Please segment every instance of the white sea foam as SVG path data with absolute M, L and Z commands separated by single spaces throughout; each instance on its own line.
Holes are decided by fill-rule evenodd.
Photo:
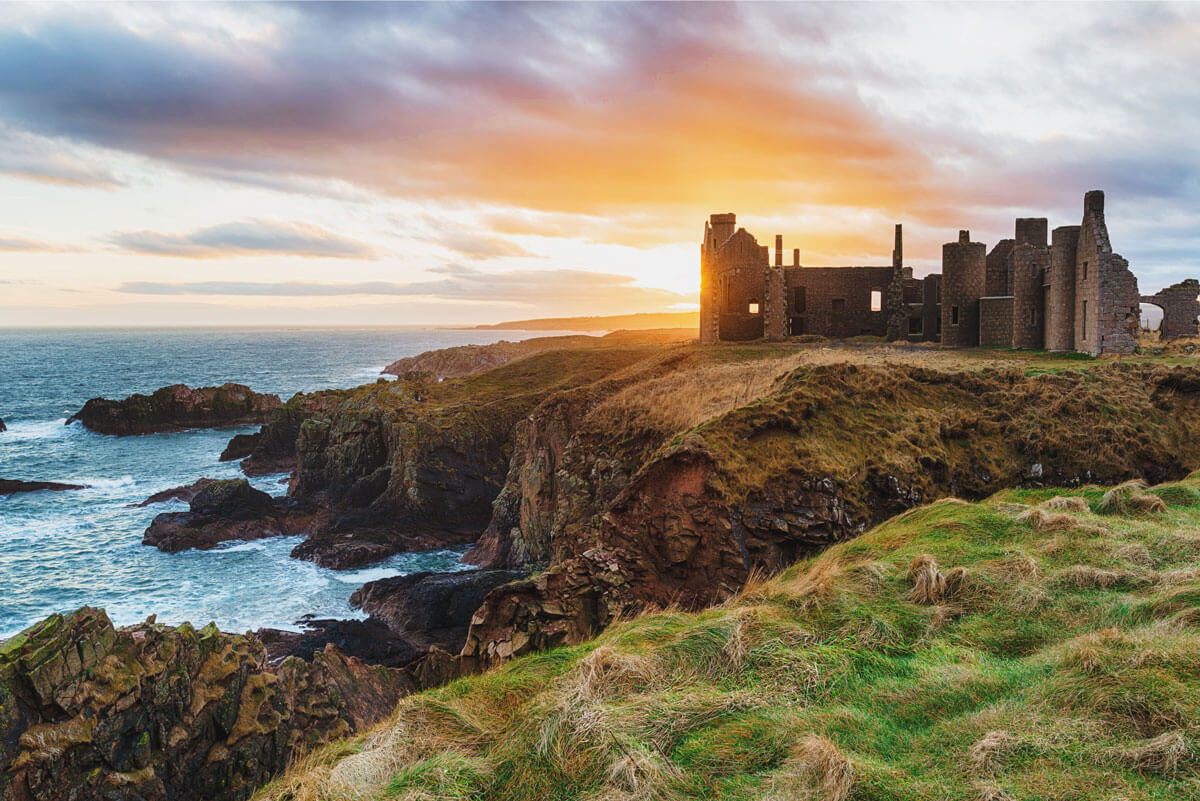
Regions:
M 56 439 L 64 439 L 77 434 L 81 427 L 64 425 L 67 418 L 61 418 L 56 420 L 46 421 L 6 421 L 8 430 L 0 434 L 0 442 L 9 442 Z

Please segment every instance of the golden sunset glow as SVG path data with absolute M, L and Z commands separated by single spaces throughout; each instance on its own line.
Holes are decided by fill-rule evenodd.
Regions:
M 1112 89 L 1150 73 L 1190 74 L 1200 66 L 1195 6 L 1079 6 L 1064 26 L 1061 6 L 999 6 L 715 4 L 240 6 L 11 6 L 0 34 L 0 324 L 237 323 L 448 323 L 695 307 L 699 234 L 707 214 L 732 210 L 756 236 L 780 233 L 806 264 L 887 264 L 893 223 L 905 223 L 908 260 L 918 274 L 937 269 L 941 244 L 963 227 L 989 242 L 1010 234 L 1013 217 L 1032 214 L 1071 219 L 1081 191 L 1103 186 L 1122 213 L 1112 222 L 1148 289 L 1177 280 L 1200 260 L 1192 238 L 1200 220 L 1194 142 L 1200 126 L 1173 82 L 1145 82 L 1137 98 Z M 1098 67 L 1060 70 L 1055 54 L 1070 39 L 1074 64 Z

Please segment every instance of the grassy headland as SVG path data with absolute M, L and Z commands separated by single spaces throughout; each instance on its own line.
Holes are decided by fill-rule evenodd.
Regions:
M 705 612 L 657 611 L 615 625 L 590 642 L 517 659 L 497 669 L 404 699 L 390 722 L 372 733 L 317 752 L 257 796 L 261 799 L 685 799 L 1175 799 L 1200 795 L 1200 630 L 1196 626 L 1200 579 L 1200 474 L 1182 481 L 1144 488 L 1004 491 L 981 503 L 945 500 L 910 511 L 765 580 L 752 581 L 735 599 Z

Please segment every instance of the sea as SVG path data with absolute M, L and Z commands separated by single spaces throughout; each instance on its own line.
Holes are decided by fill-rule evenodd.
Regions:
M 143 532 L 157 513 L 186 510 L 186 504 L 174 502 L 135 507 L 151 494 L 203 478 L 241 477 L 237 464 L 217 461 L 232 435 L 257 431 L 256 426 L 125 437 L 96 434 L 65 420 L 95 396 L 118 399 L 180 382 L 196 388 L 232 381 L 286 399 L 297 392 L 350 387 L 376 381 L 389 362 L 432 349 L 562 333 L 398 328 L 315 329 L 252 329 L 0 330 L 0 417 L 9 429 L 0 433 L 0 478 L 88 485 L 86 490 L 0 495 L 0 640 L 10 636 L 53 613 L 70 611 L 84 605 L 104 608 L 118 626 L 156 616 L 159 623 L 213 623 L 226 632 L 242 632 L 263 627 L 299 630 L 305 617 L 360 618 L 347 599 L 365 581 L 416 572 L 465 569 L 458 549 L 401 554 L 361 569 L 334 572 L 288 556 L 298 536 L 229 543 L 214 550 L 168 554 L 141 544 Z M 287 474 L 253 477 L 253 485 L 273 495 L 285 495 Z

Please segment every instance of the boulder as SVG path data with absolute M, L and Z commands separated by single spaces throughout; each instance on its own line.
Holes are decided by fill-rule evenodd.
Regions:
M 189 502 L 203 489 L 216 480 L 202 477 L 192 484 L 168 489 L 154 494 L 135 506 L 143 508 L 152 504 L 176 500 Z
M 4 419 L 0 419 L 0 432 L 3 432 L 7 430 L 7 428 L 3 420 Z
M 87 485 L 66 484 L 53 482 L 0 479 L 0 495 L 5 495 L 38 491 L 61 491 L 87 489 Z
M 164 513 L 156 516 L 144 534 L 143 543 L 167 552 L 176 552 L 192 548 L 207 550 L 227 541 L 236 540 L 250 541 L 267 537 L 308 533 L 316 514 L 302 505 L 275 498 L 250 486 L 246 479 L 223 480 L 210 480 L 191 497 L 188 512 Z
M 271 665 L 261 642 L 252 636 L 226 635 L 210 625 L 198 631 L 186 623 L 174 629 L 152 621 L 117 630 L 102 611 L 85 607 L 69 615 L 54 615 L 0 645 L 0 798 L 27 801 L 102 799 L 115 801 L 241 801 L 307 750 L 369 727 L 390 714 L 397 700 L 415 687 L 405 671 L 369 666 L 329 645 L 306 661 L 293 657 Z
M 191 389 L 181 384 L 164 387 L 149 395 L 136 394 L 120 401 L 101 398 L 90 399 L 81 410 L 67 420 L 67 425 L 79 420 L 87 429 L 100 433 L 120 436 L 179 431 L 196 428 L 212 428 L 265 423 L 273 410 L 282 406 L 278 396 L 257 393 L 240 384 L 227 383 L 221 386 Z
M 219 457 L 219 461 L 223 462 L 240 460 L 250 455 L 262 438 L 262 434 L 260 432 L 251 434 L 238 434 L 231 439 Z

